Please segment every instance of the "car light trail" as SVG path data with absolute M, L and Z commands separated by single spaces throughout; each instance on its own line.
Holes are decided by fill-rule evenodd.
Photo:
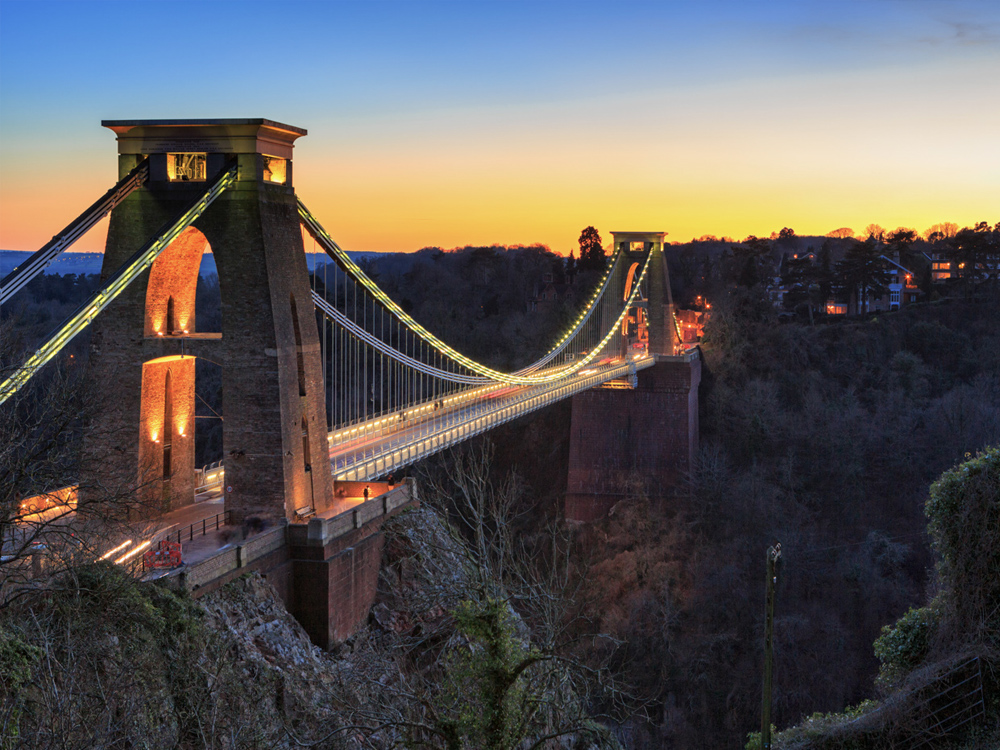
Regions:
M 132 540 L 130 539 L 124 542 L 116 547 L 110 550 L 103 555 L 98 559 L 104 560 L 121 551 L 127 547 L 132 544 Z
M 122 564 L 133 557 L 146 548 L 150 546 L 151 543 L 148 539 L 116 560 L 115 559 L 115 564 Z

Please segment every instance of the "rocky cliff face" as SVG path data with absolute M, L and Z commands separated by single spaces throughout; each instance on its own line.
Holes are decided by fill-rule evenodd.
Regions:
M 408 679 L 399 668 L 399 649 L 414 638 L 448 631 L 448 610 L 463 574 L 461 551 L 432 510 L 414 509 L 388 521 L 384 530 L 388 538 L 380 578 L 379 591 L 369 623 L 331 654 L 313 645 L 303 629 L 285 608 L 272 587 L 259 574 L 246 575 L 198 602 L 205 612 L 204 625 L 229 647 L 229 658 L 243 680 L 255 681 L 262 688 L 255 707 L 260 734 L 276 747 L 298 747 L 300 742 L 319 743 L 321 747 L 372 747 L 361 740 L 387 746 L 396 733 L 390 729 L 372 732 L 380 724 L 407 720 L 407 703 L 400 698 Z
M 408 718 L 405 701 L 396 700 L 404 691 L 407 679 L 399 669 L 398 649 L 412 632 L 447 622 L 446 603 L 436 597 L 461 571 L 461 557 L 436 515 L 427 510 L 414 510 L 391 520 L 375 618 L 334 654 L 315 647 L 270 586 L 257 574 L 245 576 L 197 602 L 154 586 L 135 583 L 114 566 L 97 566 L 79 571 L 52 590 L 0 615 L 0 745 L 13 747 L 108 748 L 113 747 L 198 748 L 294 748 L 306 743 L 317 748 L 352 748 L 388 746 L 394 731 L 371 732 L 371 727 Z

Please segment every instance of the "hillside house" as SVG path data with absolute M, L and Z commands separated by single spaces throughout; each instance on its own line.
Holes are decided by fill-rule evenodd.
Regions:
M 571 304 L 575 298 L 572 284 L 555 282 L 554 273 L 543 274 L 541 283 L 536 286 L 534 295 L 528 304 L 528 312 L 550 309 L 562 301 Z
M 704 335 L 704 327 L 711 313 L 694 310 L 686 310 L 678 309 L 674 313 L 682 348 L 689 348 L 699 343 Z

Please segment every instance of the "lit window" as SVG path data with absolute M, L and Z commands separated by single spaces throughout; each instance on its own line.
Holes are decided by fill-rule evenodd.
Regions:
M 167 153 L 167 171 L 169 181 L 206 181 L 206 153 Z
M 264 161 L 263 176 L 264 181 L 280 184 L 285 184 L 286 180 L 286 172 L 287 160 L 282 158 L 267 156 L 263 156 Z

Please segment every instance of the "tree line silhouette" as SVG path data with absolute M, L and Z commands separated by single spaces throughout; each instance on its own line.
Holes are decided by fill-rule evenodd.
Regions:
M 953 223 L 935 224 L 920 235 L 914 229 L 902 227 L 890 232 L 872 223 L 858 237 L 848 226 L 831 231 L 826 237 L 801 237 L 787 227 L 766 238 L 751 235 L 740 241 L 707 235 L 688 243 L 667 248 L 675 299 L 688 306 L 698 296 L 709 299 L 738 288 L 753 289 L 780 298 L 782 308 L 809 316 L 824 313 L 828 302 L 851 303 L 850 313 L 870 312 L 873 301 L 885 295 L 896 277 L 920 299 L 927 302 L 944 296 L 964 295 L 970 298 L 986 285 L 996 285 L 1000 279 L 1000 221 L 993 225 L 985 221 L 960 229 Z

